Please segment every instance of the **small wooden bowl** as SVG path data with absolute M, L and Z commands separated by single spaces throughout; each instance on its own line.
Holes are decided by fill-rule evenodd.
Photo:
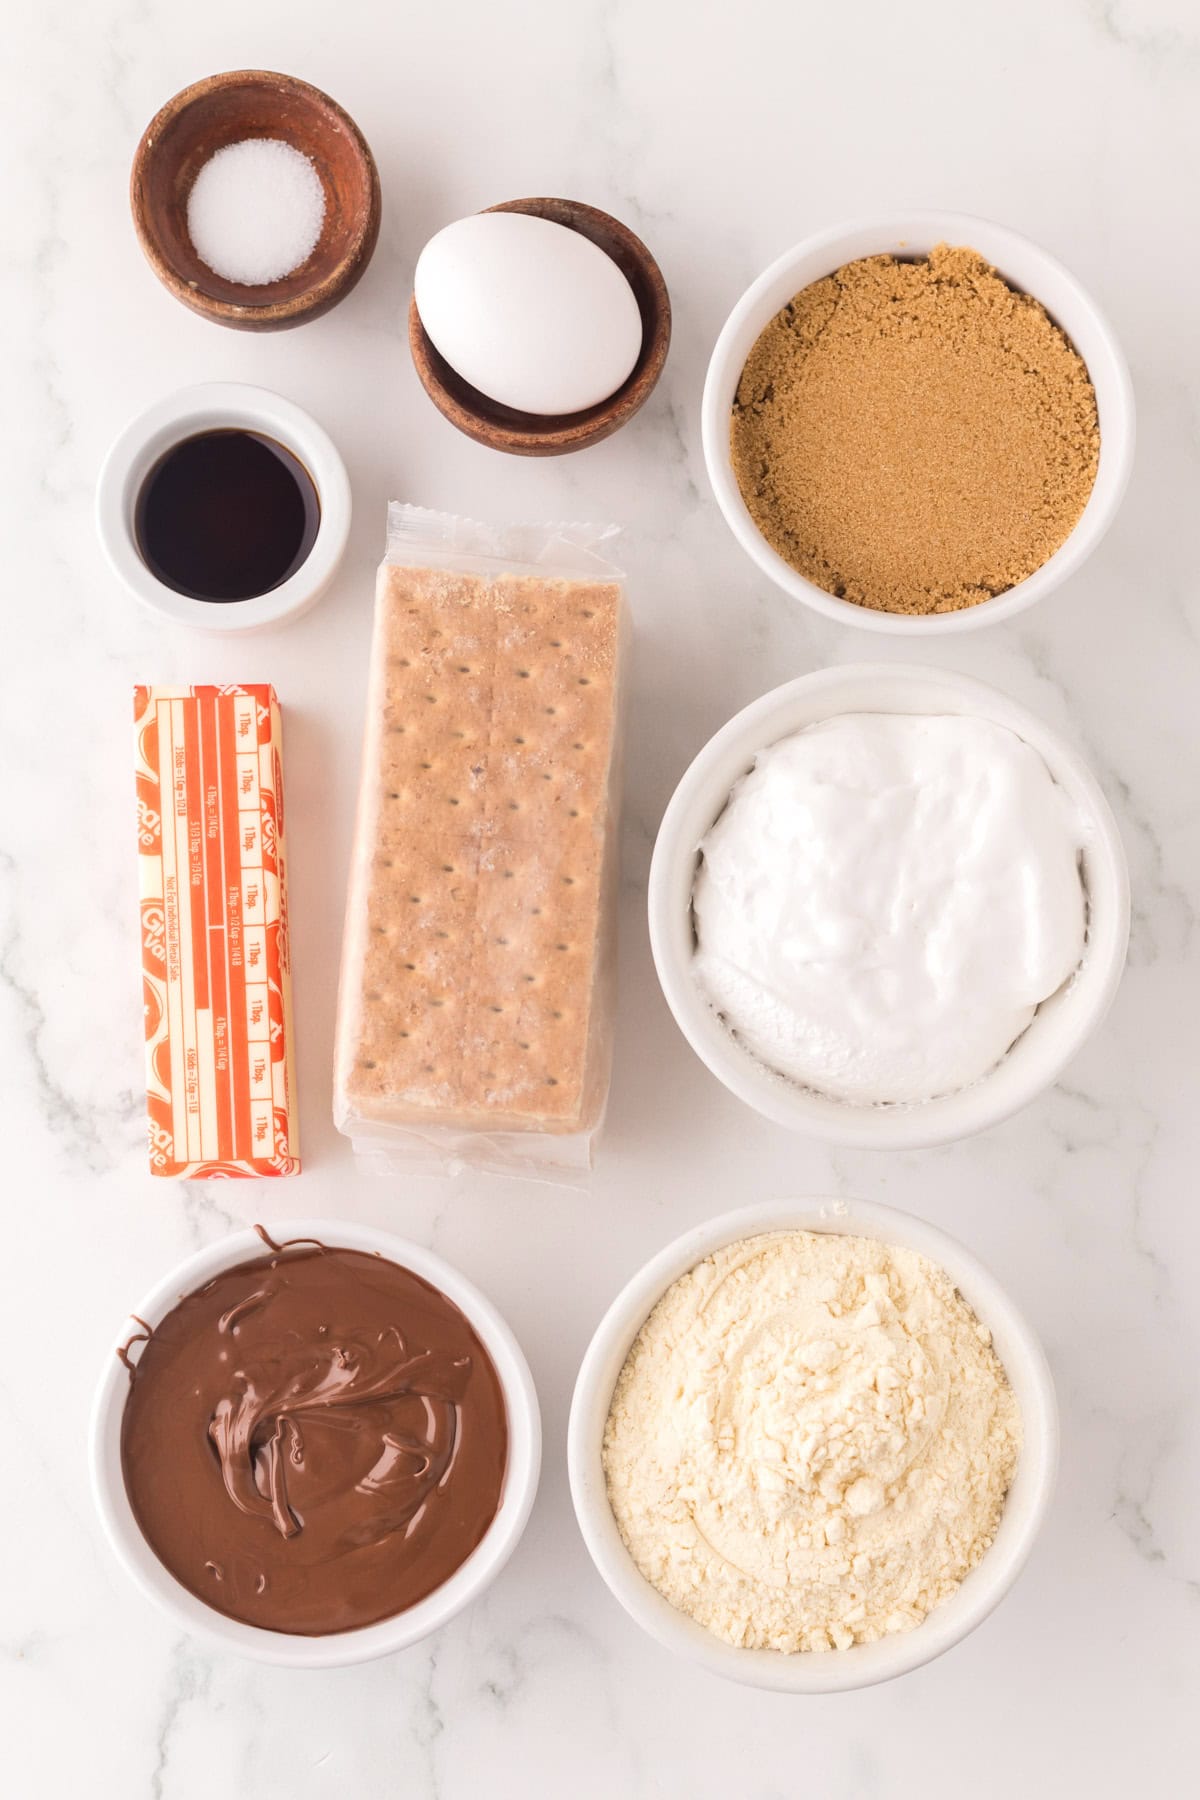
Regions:
M 638 361 L 622 387 L 595 407 L 567 415 L 541 416 L 514 410 L 492 400 L 460 377 L 438 352 L 422 325 L 414 297 L 409 310 L 409 342 L 414 365 L 425 390 L 444 417 L 473 440 L 506 453 L 528 456 L 553 456 L 581 450 L 614 434 L 641 408 L 656 385 L 667 357 L 671 333 L 671 305 L 662 273 L 645 245 L 628 227 L 604 212 L 582 203 L 545 197 L 516 200 L 486 210 L 534 214 L 582 233 L 617 262 L 632 287 L 642 317 L 643 341 Z
M 379 178 L 370 148 L 349 115 L 322 91 L 298 79 L 266 71 L 244 70 L 214 75 L 183 89 L 160 110 L 144 133 L 136 151 L 131 176 L 131 208 L 140 244 L 155 274 L 177 299 L 204 318 L 237 329 L 265 331 L 289 328 L 327 312 L 350 292 L 365 270 L 377 241 L 381 210 Z M 219 149 L 247 138 L 281 139 L 312 159 L 325 193 L 325 216 L 319 240 L 305 263 L 277 281 L 262 285 L 239 284 L 219 276 L 200 259 L 187 232 L 187 200 L 200 167 Z

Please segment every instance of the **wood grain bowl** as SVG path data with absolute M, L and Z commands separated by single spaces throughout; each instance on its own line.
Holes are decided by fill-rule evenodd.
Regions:
M 639 410 L 654 389 L 666 361 L 671 335 L 671 307 L 665 281 L 650 251 L 628 227 L 601 210 L 579 202 L 545 197 L 516 200 L 486 210 L 534 214 L 582 233 L 615 260 L 633 289 L 643 323 L 642 350 L 631 374 L 614 394 L 594 407 L 573 414 L 548 417 L 516 411 L 490 399 L 461 378 L 438 352 L 425 330 L 413 299 L 409 311 L 409 342 L 414 365 L 425 390 L 443 416 L 473 440 L 508 454 L 551 457 L 580 450 L 611 436 Z
M 192 84 L 169 100 L 147 127 L 137 147 L 131 174 L 131 208 L 139 242 L 156 276 L 177 299 L 204 318 L 235 329 L 264 331 L 290 328 L 329 311 L 352 290 L 366 269 L 378 236 L 381 208 L 379 179 L 372 153 L 354 121 L 330 96 L 296 78 L 258 69 L 217 74 Z M 192 245 L 187 228 L 187 198 L 200 168 L 221 148 L 247 138 L 282 139 L 311 159 L 325 191 L 325 216 L 318 242 L 303 264 L 275 282 L 259 286 L 230 282 L 206 266 Z

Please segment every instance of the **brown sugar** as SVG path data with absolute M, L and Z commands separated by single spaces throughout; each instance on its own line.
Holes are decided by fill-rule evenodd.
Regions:
M 801 291 L 765 328 L 749 354 L 736 394 L 731 423 L 732 462 L 743 497 L 765 539 L 792 567 L 822 589 L 861 606 L 908 615 L 947 612 L 977 604 L 1028 577 L 1061 546 L 1083 513 L 1100 458 L 1096 395 L 1082 358 L 1036 299 L 1011 289 L 975 250 L 941 245 L 921 260 L 903 262 L 885 254 L 853 262 Z

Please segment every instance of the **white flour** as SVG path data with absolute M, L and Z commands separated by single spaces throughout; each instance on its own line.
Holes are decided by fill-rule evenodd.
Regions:
M 616 1383 L 603 1452 L 610 1502 L 623 1537 L 641 1572 L 670 1602 L 729 1643 L 791 1652 L 844 1648 L 913 1627 L 953 1592 L 990 1547 L 1017 1462 L 1022 1434 L 1018 1406 L 987 1333 L 941 1269 L 913 1252 L 834 1233 L 780 1232 L 741 1241 L 708 1258 L 670 1287 L 647 1320 Z

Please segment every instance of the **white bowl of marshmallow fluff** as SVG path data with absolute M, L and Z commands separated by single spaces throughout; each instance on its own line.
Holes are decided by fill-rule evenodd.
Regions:
M 1008 1118 L 1052 1085 L 1107 1013 L 1123 971 L 1129 930 L 1129 871 L 1115 819 L 1094 777 L 1076 751 L 1034 715 L 985 683 L 948 671 L 909 665 L 857 665 L 812 672 L 767 694 L 734 717 L 700 752 L 678 785 L 658 833 L 649 883 L 649 931 L 659 980 L 676 1021 L 698 1056 L 735 1095 L 773 1121 L 830 1142 L 869 1148 L 920 1148 L 963 1138 Z

